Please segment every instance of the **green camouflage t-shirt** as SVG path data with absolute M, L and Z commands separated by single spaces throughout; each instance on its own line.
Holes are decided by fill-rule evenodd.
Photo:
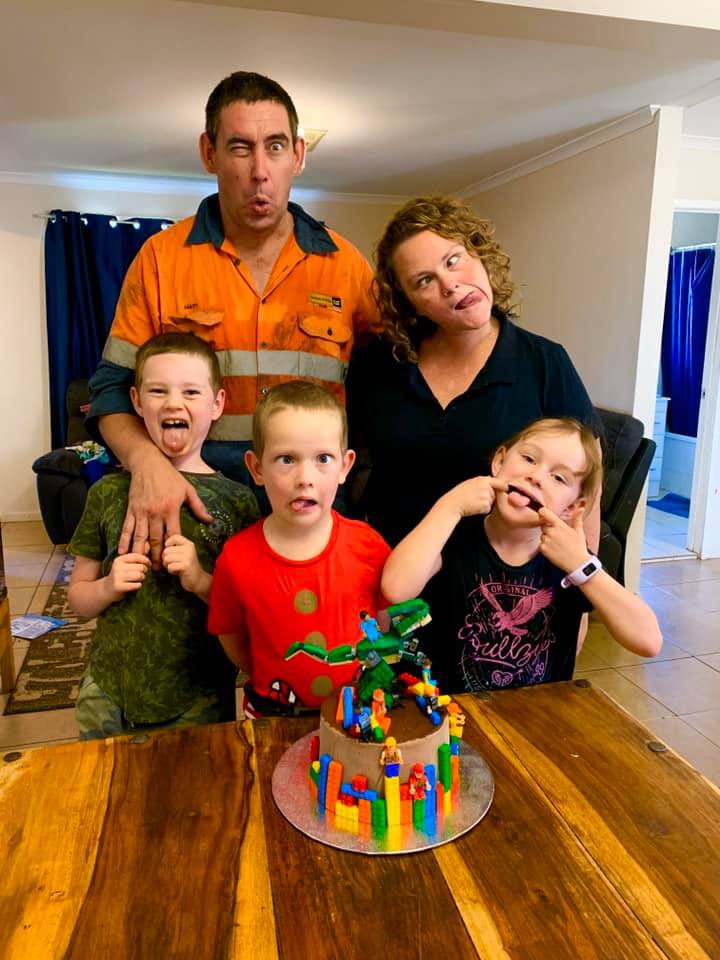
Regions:
M 129 722 L 152 723 L 168 721 L 182 713 L 196 700 L 208 696 L 232 699 L 236 670 L 223 652 L 218 640 L 207 633 L 207 604 L 182 588 L 179 578 L 163 570 L 149 572 L 139 590 L 114 603 L 98 616 L 89 669 L 98 685 L 124 712 Z M 181 511 L 181 533 L 194 542 L 201 566 L 210 574 L 226 540 L 259 518 L 256 499 L 248 488 L 219 474 L 185 474 L 215 520 L 209 525 L 199 521 L 185 505 Z M 68 548 L 70 553 L 102 562 L 102 576 L 108 575 L 115 557 L 127 506 L 130 478 L 128 472 L 106 476 L 89 489 L 85 511 Z

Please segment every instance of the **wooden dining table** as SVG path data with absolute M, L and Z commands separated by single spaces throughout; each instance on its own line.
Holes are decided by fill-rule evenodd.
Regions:
M 495 795 L 488 813 L 472 830 L 450 843 L 416 853 L 368 856 L 313 842 L 284 819 L 273 802 L 270 778 L 287 747 L 316 726 L 315 718 L 263 720 L 7 752 L 0 759 L 0 957 L 4 960 L 222 960 L 236 958 L 383 958 L 518 960 L 569 958 L 715 960 L 720 957 L 720 792 L 598 689 L 582 680 L 458 698 L 466 714 L 465 741 L 485 758 L 495 780 Z

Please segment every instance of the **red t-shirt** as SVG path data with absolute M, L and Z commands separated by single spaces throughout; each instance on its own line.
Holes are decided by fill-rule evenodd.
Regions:
M 215 566 L 209 610 L 209 631 L 216 635 L 236 633 L 249 639 L 252 668 L 251 683 L 259 695 L 287 703 L 291 689 L 296 703 L 318 707 L 331 691 L 353 680 L 358 668 L 357 660 L 331 665 L 302 651 L 286 660 L 284 655 L 293 642 L 305 642 L 330 650 L 342 644 L 356 644 L 362 637 L 359 614 L 362 609 L 373 615 L 386 604 L 380 591 L 381 574 L 390 549 L 381 536 L 363 522 L 346 519 L 333 511 L 333 526 L 329 542 L 321 554 L 308 560 L 297 561 L 284 558 L 271 549 L 264 537 L 262 519 L 228 540 Z

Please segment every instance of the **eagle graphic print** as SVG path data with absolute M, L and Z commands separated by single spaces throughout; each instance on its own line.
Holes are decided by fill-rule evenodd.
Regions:
M 488 578 L 480 579 L 467 598 L 464 622 L 458 634 L 461 652 L 459 667 L 466 690 L 476 690 L 536 684 L 545 680 L 553 645 L 557 642 L 552 626 L 553 588 L 546 586 L 538 588 L 532 584 Z

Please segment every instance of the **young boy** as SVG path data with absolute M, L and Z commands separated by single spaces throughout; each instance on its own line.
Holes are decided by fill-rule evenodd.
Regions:
M 214 472 L 202 459 L 201 448 L 212 423 L 221 416 L 224 400 L 218 359 L 209 344 L 191 334 L 173 333 L 154 337 L 138 350 L 132 402 L 154 443 L 191 482 L 215 519 L 209 526 L 197 520 L 186 506 L 181 511 L 182 533 L 166 538 L 160 571 L 152 570 L 148 556 L 136 553 L 118 555 L 117 548 L 127 507 L 130 478 L 128 473 L 111 474 L 90 488 L 84 514 L 68 548 L 76 557 L 68 594 L 69 603 L 78 615 L 98 618 L 89 667 L 82 681 L 76 709 L 81 739 L 103 738 L 141 727 L 180 726 L 234 719 L 234 669 L 225 656 L 216 637 L 208 635 L 206 621 L 213 566 L 226 539 L 259 517 L 256 500 L 247 488 Z
M 383 593 L 391 603 L 417 596 L 433 576 L 426 595 L 433 617 L 433 646 L 428 649 L 439 684 L 452 691 L 496 688 L 570 679 L 574 668 L 578 630 L 582 614 L 593 608 L 618 642 L 636 654 L 654 656 L 663 642 L 653 610 L 609 576 L 587 549 L 582 526 L 583 511 L 591 505 L 601 480 L 601 458 L 591 430 L 573 419 L 562 418 L 537 420 L 497 449 L 491 463 L 492 477 L 476 477 L 457 486 L 441 497 L 417 527 L 393 550 L 382 579 Z
M 358 662 L 336 661 L 325 653 L 341 645 L 354 643 L 362 637 L 358 615 L 362 609 L 372 614 L 385 605 L 380 594 L 380 577 L 390 548 L 367 524 L 343 518 L 331 508 L 339 485 L 345 480 L 354 460 L 354 451 L 347 449 L 347 427 L 344 410 L 328 391 L 308 381 L 294 381 L 273 387 L 257 406 L 253 420 L 253 450 L 247 453 L 246 462 L 255 482 L 265 488 L 273 513 L 228 541 L 216 565 L 210 604 L 209 629 L 219 635 L 229 657 L 250 675 L 245 690 L 245 713 L 252 717 L 318 707 L 331 691 L 353 680 Z

